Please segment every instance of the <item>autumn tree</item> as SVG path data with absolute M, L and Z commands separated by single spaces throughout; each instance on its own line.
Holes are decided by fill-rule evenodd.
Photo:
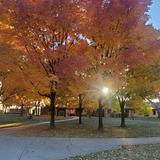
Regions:
M 41 96 L 45 96 L 50 98 L 51 104 L 51 127 L 53 128 L 55 125 L 54 114 L 55 116 L 55 100 L 57 87 L 58 79 L 58 73 L 57 69 L 62 62 L 67 59 L 69 63 L 68 65 L 72 65 L 69 59 L 72 59 L 76 54 L 74 51 L 74 47 L 77 43 L 80 38 L 77 29 L 80 22 L 77 18 L 81 14 L 81 10 L 78 6 L 79 1 L 70 1 L 66 0 L 64 1 L 54 0 L 56 1 L 41 0 L 29 1 L 25 0 L 25 1 L 20 0 L 18 1 L 1 1 L 1 7 L 8 13 L 12 28 L 10 33 L 14 39 L 13 44 L 21 50 L 25 51 L 23 54 L 25 59 L 24 64 L 20 66 L 25 75 L 30 70 L 31 72 L 30 77 L 26 76 L 35 89 L 41 88 L 37 91 Z M 37 75 L 38 80 L 35 78 L 38 72 L 34 75 L 34 70 L 38 71 L 39 78 Z M 32 72 L 30 68 L 34 68 Z M 31 77 L 34 76 L 33 80 Z M 43 81 L 39 79 L 45 80 Z M 45 90 L 42 89 L 45 88 Z
M 80 40 L 78 44 L 77 42 L 75 49 L 74 47 L 74 52 L 78 53 L 77 54 L 76 56 L 72 57 L 72 59 L 67 59 L 62 62 L 59 66 L 58 71 L 59 69 L 59 75 L 60 79 L 62 76 L 63 80 L 68 84 L 62 87 L 64 88 L 67 92 L 67 95 L 70 95 L 70 97 L 75 97 L 77 98 L 77 102 L 79 114 L 79 124 L 83 123 L 82 122 L 82 111 L 84 106 L 83 105 L 83 101 L 86 93 L 89 88 L 89 83 L 88 79 L 85 78 L 85 74 L 84 71 L 90 64 L 91 63 L 87 57 L 88 44 L 82 40 Z M 67 65 L 71 63 L 73 65 Z
M 1 87 L 0 94 L 2 102 L 3 105 L 7 107 L 7 106 L 16 105 L 21 106 L 21 116 L 23 116 L 24 105 L 27 105 L 26 108 L 30 102 L 33 102 L 33 99 L 40 99 L 40 95 L 36 94 L 35 90 L 22 71 L 21 64 L 23 63 L 24 59 L 22 53 L 18 50 L 17 50 L 10 45 L 6 43 L 4 43 L 0 45 L 0 57 L 1 55 L 0 64 L 0 75 Z
M 81 30 L 82 34 L 81 38 L 88 43 L 90 49 L 87 49 L 86 53 L 86 57 L 92 62 L 87 69 L 78 73 L 83 76 L 83 78 L 92 80 L 97 83 L 97 81 L 92 79 L 96 77 L 101 77 L 101 82 L 104 81 L 105 82 L 108 77 L 112 76 L 115 84 L 113 90 L 118 90 L 116 91 L 118 98 L 122 115 L 121 126 L 125 128 L 125 112 L 124 108 L 126 103 L 126 100 L 130 97 L 128 89 L 126 88 L 127 84 L 127 78 L 128 74 L 127 71 L 141 63 L 148 63 L 152 56 L 157 50 L 157 47 L 153 47 L 158 41 L 159 32 L 154 30 L 152 26 L 146 25 L 148 18 L 146 13 L 150 4 L 150 1 L 145 1 L 141 2 L 137 0 L 133 2 L 129 0 L 127 1 L 117 1 L 113 0 L 109 1 L 102 1 L 92 0 L 90 1 L 84 1 L 80 4 L 83 11 L 83 15 L 84 23 L 81 23 Z M 94 86 L 98 87 L 99 83 Z M 99 111 L 103 111 L 100 108 Z M 101 119 L 101 115 L 99 118 Z M 102 115 L 102 113 L 99 114 Z
M 0 48 L 0 57 L 1 55 L 0 64 L 0 74 L 1 88 L 1 92 L 0 97 L 1 95 L 2 102 L 4 105 L 8 103 L 16 94 L 18 92 L 23 92 L 23 88 L 24 89 L 20 83 L 18 83 L 18 78 L 19 80 L 20 76 L 17 71 L 17 68 L 15 68 L 14 63 L 16 61 L 12 60 L 15 58 L 16 52 L 11 46 L 7 44 L 1 43 Z M 14 77 L 13 75 L 14 73 Z
M 159 78 L 160 69 L 159 58 L 156 57 L 156 60 L 154 57 L 154 60 L 152 64 L 144 65 L 140 65 L 134 70 L 132 70 L 132 79 L 129 81 L 129 85 L 132 86 L 132 90 L 131 90 L 134 96 L 139 96 L 144 101 L 148 101 L 152 106 L 152 107 L 156 109 L 158 114 L 158 119 L 160 116 L 160 111 L 159 100 L 160 82 L 160 76 Z M 153 99 L 157 99 L 158 101 L 158 103 L 154 102 Z
M 150 4 L 150 0 L 145 1 L 141 1 L 137 0 L 133 1 L 129 0 L 125 1 L 110 0 L 104 1 L 92 0 L 84 3 L 83 6 L 85 9 L 86 16 L 84 18 L 86 22 L 87 28 L 84 23 L 83 35 L 86 39 L 91 47 L 91 56 L 93 64 L 91 71 L 98 72 L 103 75 L 107 72 L 111 71 L 115 85 L 117 88 L 118 97 L 120 105 L 122 115 L 121 126 L 125 127 L 124 113 L 124 109 L 125 103 L 128 98 L 128 92 L 125 91 L 127 81 L 126 76 L 127 78 L 126 70 L 129 70 L 137 65 L 141 63 L 148 63 L 153 55 L 157 51 L 157 47 L 151 47 L 155 46 L 158 40 L 159 33 L 152 26 L 146 25 L 148 19 L 147 12 Z

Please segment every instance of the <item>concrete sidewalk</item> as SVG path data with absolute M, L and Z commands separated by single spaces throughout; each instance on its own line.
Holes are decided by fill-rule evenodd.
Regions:
M 119 147 L 120 145 L 137 144 L 155 144 L 160 143 L 160 137 L 148 138 L 54 138 L 26 137 L 13 137 L 0 135 L 0 159 L 5 160 L 57 160 L 69 157 L 69 156 L 73 156 L 83 154 L 105 150 L 115 149 Z

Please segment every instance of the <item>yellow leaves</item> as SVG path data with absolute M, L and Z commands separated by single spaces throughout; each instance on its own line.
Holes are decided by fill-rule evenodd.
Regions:
M 130 101 L 128 105 L 132 107 L 137 111 L 135 112 L 139 114 L 140 115 L 144 115 L 142 116 L 146 115 L 150 115 L 148 114 L 152 113 L 152 109 L 151 105 L 150 105 L 145 102 L 144 101 L 142 98 L 142 97 L 137 96 L 132 99 Z
M 9 24 L 6 24 L 2 22 L 0 22 L 0 30 L 9 29 L 14 29 L 14 27 Z
M 160 80 L 157 80 L 151 83 L 151 84 L 153 88 L 155 91 L 156 92 L 158 93 L 160 90 Z
M 50 104 L 50 99 L 49 98 L 45 98 L 44 101 L 45 105 L 49 106 Z

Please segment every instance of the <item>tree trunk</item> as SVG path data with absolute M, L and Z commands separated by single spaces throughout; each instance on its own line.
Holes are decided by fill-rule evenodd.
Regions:
M 4 109 L 4 114 L 8 113 L 7 112 L 7 106 L 5 106 Z
M 36 105 L 36 116 L 40 116 L 40 102 L 38 100 L 38 103 Z
M 38 104 L 36 104 L 35 107 L 35 114 L 37 117 L 38 113 Z
M 55 128 L 55 102 L 56 92 L 51 91 L 50 100 L 50 109 L 51 113 L 50 126 L 51 128 Z
M 121 111 L 121 123 L 120 127 L 122 127 L 122 128 L 126 127 L 125 120 L 125 110 L 124 106 L 125 108 L 125 103 L 122 101 L 120 105 Z
M 158 119 L 160 119 L 160 109 L 157 109 Z
M 21 113 L 20 114 L 22 118 L 24 114 L 24 106 L 25 105 L 21 104 Z
M 103 115 L 102 102 L 102 97 L 100 96 L 98 101 L 99 107 L 99 123 L 98 128 L 99 130 L 103 129 Z
M 79 94 L 79 124 L 82 124 L 82 94 Z

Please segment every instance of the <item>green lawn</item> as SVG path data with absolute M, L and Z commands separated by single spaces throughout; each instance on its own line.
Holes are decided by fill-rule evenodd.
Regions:
M 20 115 L 14 114 L 0 114 L 0 128 L 8 127 L 12 127 L 26 124 L 35 122 L 35 120 L 26 120 L 26 117 L 21 117 Z
M 18 123 L 26 121 L 26 118 L 20 116 L 15 114 L 0 114 L 0 124 L 14 123 Z
M 27 119 L 27 117 L 26 116 L 22 117 L 18 114 L 0 114 L 0 128 L 9 127 L 17 126 L 22 125 L 28 124 L 41 122 L 48 121 L 50 120 L 50 116 L 33 116 L 33 118 L 31 119 Z M 56 117 L 56 120 L 61 119 L 67 119 L 64 117 Z M 71 118 L 70 116 L 69 118 Z
M 38 126 L 25 130 L 18 131 L 17 135 L 22 136 L 34 136 L 61 137 L 120 137 L 118 138 L 125 137 L 157 137 L 155 136 L 160 137 L 160 120 L 157 119 L 151 120 L 139 118 L 134 120 L 128 119 L 126 121 L 128 127 L 126 128 L 120 128 L 119 126 L 120 122 L 120 118 L 104 118 L 104 130 L 102 131 L 98 131 L 97 129 L 98 123 L 98 118 L 96 117 L 88 118 L 84 117 L 83 119 L 83 123 L 82 125 L 78 125 L 78 121 L 73 121 L 60 123 L 56 124 L 56 128 L 54 129 L 50 129 L 49 125 L 44 125 Z
M 27 117 L 26 116 L 22 117 L 20 115 L 16 114 L 0 114 L 0 128 L 3 127 L 5 127 L 14 126 L 27 124 L 40 122 L 44 121 L 48 121 L 50 120 L 50 116 L 34 116 L 33 119 L 27 120 Z M 65 117 L 56 117 L 56 119 L 62 119 Z
M 78 156 L 65 159 L 66 160 L 159 160 L 160 158 L 160 152 L 159 154 L 160 148 L 160 144 L 155 144 L 153 145 L 134 145 L 136 146 L 131 145 L 125 146 L 121 146 L 120 149 L 117 149 L 109 151 L 104 151 L 90 154 L 83 156 Z

